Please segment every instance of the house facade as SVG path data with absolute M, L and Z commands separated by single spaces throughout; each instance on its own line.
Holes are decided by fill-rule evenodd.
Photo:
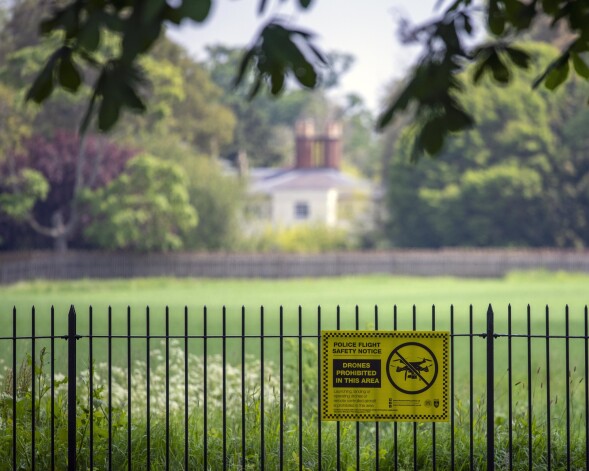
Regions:
M 302 224 L 311 224 L 347 228 L 361 216 L 366 216 L 372 202 L 372 186 L 369 182 L 341 171 L 342 151 L 342 126 L 336 123 L 329 123 L 322 133 L 317 133 L 314 124 L 308 120 L 297 123 L 294 166 L 290 168 L 273 168 L 251 169 L 249 173 L 250 181 L 250 191 L 253 197 L 254 205 L 253 214 L 258 223 L 270 223 L 275 226 L 286 227 Z

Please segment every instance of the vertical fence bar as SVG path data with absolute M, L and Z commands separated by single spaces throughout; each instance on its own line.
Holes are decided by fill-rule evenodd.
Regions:
M 547 471 L 551 471 L 551 401 L 550 396 L 551 392 L 550 383 L 550 336 L 549 313 L 549 307 L 546 305 L 545 312 L 545 320 L 546 326 L 545 325 L 546 338 L 546 405 L 547 409 L 546 416 L 547 420 L 546 424 L 547 430 Z
M 227 396 L 227 382 L 226 380 L 227 376 L 226 353 L 226 306 L 223 306 L 222 311 L 222 425 L 223 429 L 222 434 L 223 467 L 223 471 L 227 469 Z
M 413 469 L 416 470 L 418 469 L 418 457 L 417 434 L 417 423 L 413 421 Z M 412 330 L 415 331 L 416 329 L 416 306 L 414 303 L 412 310 Z
M 360 471 L 360 422 L 356 420 L 356 471 Z M 359 307 L 357 304 L 355 307 L 355 330 L 358 331 L 359 329 Z
M 474 372 L 473 357 L 473 308 L 471 304 L 469 307 L 469 461 L 470 469 L 474 470 L 474 395 L 473 391 L 474 389 L 473 376 Z
M 437 469 L 436 452 L 436 426 L 435 422 L 432 422 L 432 468 L 434 471 Z M 436 310 L 435 305 L 432 305 L 432 331 L 436 331 Z
M 170 355 L 169 340 L 170 336 L 169 327 L 169 306 L 166 306 L 165 311 L 165 469 L 170 470 L 170 449 L 171 445 L 170 438 Z
M 131 471 L 132 467 L 132 413 L 131 409 L 132 405 L 132 395 L 131 391 L 132 385 L 132 364 L 131 341 L 131 307 L 127 305 L 127 369 L 128 373 L 127 378 L 127 443 L 128 465 L 128 470 Z
M 338 420 L 336 423 L 336 469 L 339 471 L 341 468 L 340 444 L 341 436 L 341 430 L 340 423 Z M 340 331 L 340 306 L 338 305 L 336 309 L 336 329 Z
M 380 470 L 380 434 L 379 421 L 375 421 L 375 470 L 378 471 Z M 378 318 L 378 307 L 376 304 L 374 307 L 374 317 L 375 331 L 379 331 Z
M 208 470 L 208 378 L 208 361 L 207 357 L 208 351 L 208 337 L 207 314 L 207 307 L 204 305 L 203 312 L 203 452 L 203 469 Z
M 487 405 L 487 470 L 492 471 L 495 469 L 495 445 L 494 441 L 495 437 L 494 419 L 495 415 L 494 372 L 494 344 L 495 340 L 494 333 L 494 313 L 491 305 L 489 304 L 487 312 L 486 352 L 487 354 L 487 395 L 486 399 Z
M 280 306 L 279 311 L 279 466 L 282 471 L 284 464 L 283 456 L 284 454 L 284 341 L 283 318 L 283 306 Z
M 241 342 L 241 372 L 242 376 L 241 387 L 241 445 L 242 452 L 241 461 L 241 467 L 244 471 L 246 468 L 246 413 L 245 393 L 246 395 L 245 384 L 246 373 L 245 366 L 245 358 L 246 354 L 245 345 L 245 306 L 242 306 L 241 311 L 241 331 L 242 335 Z
M 513 366 L 512 357 L 512 308 L 510 303 L 508 306 L 508 469 L 511 471 L 513 468 L 513 374 L 512 370 Z
M 528 382 L 527 386 L 528 404 L 528 469 L 532 470 L 533 460 L 533 446 L 532 427 L 533 415 L 532 392 L 532 388 L 531 384 L 532 378 L 532 363 L 531 336 L 531 308 L 529 304 L 527 306 L 527 362 L 528 360 L 527 369 L 527 376 Z
M 394 431 L 393 429 L 394 436 L 394 467 L 395 471 L 398 470 L 398 464 L 399 466 L 398 459 L 398 422 L 394 421 Z M 397 305 L 394 305 L 393 312 L 393 328 L 396 332 L 397 328 Z
M 51 370 L 50 391 L 51 398 L 50 411 L 51 416 L 50 421 L 51 443 L 51 454 L 50 469 L 55 471 L 55 352 L 55 333 L 54 310 L 54 306 L 51 306 L 50 317 L 50 366 Z
M 317 417 L 317 438 L 318 460 L 318 470 L 322 471 L 322 423 L 321 419 L 322 413 L 322 407 L 321 400 L 322 396 L 321 371 L 321 331 L 322 327 L 321 322 L 321 307 L 318 305 L 317 312 L 317 335 L 318 339 L 317 354 L 317 382 L 318 386 L 317 409 L 318 412 Z
M 588 313 L 589 309 L 585 305 L 585 467 L 589 470 L 589 317 Z
M 90 425 L 89 436 L 89 469 L 94 470 L 94 399 L 93 401 L 94 384 L 93 380 L 94 374 L 93 344 L 93 309 L 91 305 L 89 308 L 89 382 L 89 421 Z
M 17 427 L 17 411 L 16 407 L 17 401 L 17 372 L 16 368 L 17 360 L 16 362 L 17 352 L 17 334 L 16 311 L 16 307 L 13 306 L 13 321 L 12 325 L 13 329 L 12 344 L 12 465 L 13 471 L 17 471 L 17 433 L 16 435 Z
M 570 363 L 569 322 L 569 306 L 566 304 L 565 311 L 565 340 L 566 384 L 566 445 L 567 469 L 571 469 L 571 426 L 570 403 L 571 399 L 570 394 L 570 386 L 571 376 Z
M 188 471 L 189 467 L 189 408 L 188 404 L 189 388 L 188 361 L 189 357 L 188 336 L 188 306 L 184 306 L 184 311 L 184 469 Z
M 31 312 L 31 389 L 31 469 L 36 469 L 36 447 L 35 434 L 36 422 L 35 393 L 36 383 L 35 385 L 36 373 L 35 369 L 36 361 L 35 316 L 35 308 L 33 305 Z
M 151 470 L 151 428 L 150 393 L 150 321 L 150 309 L 148 305 L 146 308 L 146 436 L 146 453 L 147 461 L 146 459 L 147 471 Z
M 585 465 L 586 469 L 589 469 L 589 322 L 588 307 L 585 305 L 584 312 L 584 339 L 585 367 Z
M 454 356 L 454 306 L 450 305 L 450 343 L 451 347 L 450 364 L 450 387 L 451 391 L 450 402 L 451 413 L 450 418 L 450 469 L 455 469 L 455 416 L 454 412 L 455 408 L 455 391 Z
M 298 420 L 298 451 L 299 471 L 303 471 L 303 392 L 303 354 L 302 331 L 302 307 L 300 304 L 298 307 Z M 319 409 L 317 413 L 320 413 Z
M 112 432 L 112 307 L 109 305 L 108 312 L 108 337 L 107 341 L 108 361 L 108 423 L 108 467 L 109 471 L 112 470 L 113 437 Z
M 76 467 L 76 377 L 76 314 L 73 304 L 70 308 L 68 316 L 68 381 L 68 471 L 75 471 Z
M 260 404 L 260 469 L 265 469 L 265 409 L 264 411 L 265 403 L 264 398 L 265 390 L 264 385 L 265 381 L 264 362 L 264 307 L 261 305 L 260 312 L 260 375 L 261 381 Z

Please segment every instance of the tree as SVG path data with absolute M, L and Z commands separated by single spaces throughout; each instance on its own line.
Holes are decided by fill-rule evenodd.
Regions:
M 397 96 L 393 98 L 379 119 L 379 127 L 385 127 L 398 115 L 407 111 L 412 112 L 417 128 L 413 141 L 414 158 L 422 153 L 436 154 L 440 152 L 447 135 L 470 128 L 475 121 L 463 105 L 465 97 L 460 81 L 455 77 L 473 63 L 476 69 L 473 80 L 477 82 L 488 73 L 501 86 L 511 81 L 513 68 L 528 68 L 531 56 L 513 44 L 523 34 L 528 32 L 537 18 L 548 17 L 553 25 L 567 24 L 572 40 L 536 78 L 534 86 L 544 83 L 547 88 L 553 90 L 567 80 L 571 66 L 580 78 L 589 79 L 589 69 L 584 56 L 589 50 L 589 3 L 576 0 L 535 0 L 528 2 L 517 0 L 489 0 L 482 8 L 488 33 L 483 44 L 464 39 L 474 35 L 476 20 L 481 8 L 479 3 L 471 0 L 455 0 L 446 7 L 438 17 L 417 28 L 404 28 L 406 42 L 419 42 L 425 46 L 423 55 Z M 99 72 L 82 129 L 87 127 L 96 106 L 99 129 L 108 130 L 116 123 L 123 108 L 138 109 L 144 107 L 138 95 L 137 66 L 139 59 L 157 42 L 168 23 L 178 24 L 184 20 L 203 22 L 208 18 L 213 0 L 184 1 L 172 4 L 162 1 L 140 0 L 91 2 L 72 0 L 64 6 L 55 10 L 51 17 L 41 23 L 41 29 L 45 34 L 61 32 L 61 44 L 52 54 L 32 85 L 28 98 L 40 103 L 50 95 L 56 85 L 75 91 L 79 76 L 79 62 L 91 63 Z M 290 77 L 308 89 L 320 85 L 319 73 L 327 63 L 325 56 L 314 46 L 312 34 L 275 19 L 265 25 L 244 56 L 237 73 L 236 83 L 241 83 L 250 67 L 255 77 L 250 94 L 255 95 L 265 86 L 272 95 L 280 95 Z M 121 35 L 121 47 L 119 52 L 101 61 L 94 56 L 105 30 Z M 312 0 L 296 0 L 301 8 L 308 8 Z M 259 11 L 264 12 L 270 2 L 259 0 Z
M 77 235 L 83 220 L 79 205 L 78 197 L 82 189 L 87 188 L 94 189 L 105 185 L 121 173 L 128 159 L 133 155 L 134 151 L 116 146 L 103 137 L 89 136 L 83 139 L 65 131 L 59 131 L 49 137 L 35 135 L 24 141 L 23 151 L 14 155 L 9 159 L 13 164 L 4 163 L 0 168 L 0 173 L 3 177 L 0 190 L 3 211 L 14 219 L 16 223 L 24 222 L 35 232 L 54 241 L 54 248 L 61 250 L 65 250 L 69 241 Z M 38 246 L 44 246 L 47 244 L 39 241 Z M 5 234 L 3 238 L 7 240 L 10 234 Z M 10 231 L 10 225 L 3 230 Z M 22 199 L 21 204 L 14 204 Z
M 528 85 L 530 78 L 538 71 L 533 69 L 515 74 L 509 86 L 498 89 L 470 85 L 469 74 L 476 73 L 476 69 L 467 71 L 461 79 L 468 97 L 465 101 L 466 110 L 479 118 L 479 126 L 448 141 L 437 162 L 422 162 L 417 166 L 409 164 L 415 129 L 407 128 L 401 135 L 392 154 L 387 197 L 391 218 L 388 224 L 388 234 L 393 244 L 404 246 L 553 246 L 576 247 L 589 245 L 589 194 L 586 182 L 589 177 L 589 146 L 581 127 L 588 123 L 589 111 L 580 98 L 589 92 L 585 83 L 575 79 L 555 93 L 531 91 Z M 539 64 L 545 63 L 555 51 L 549 45 L 529 43 L 526 47 Z
M 57 43 L 55 36 L 41 42 L 36 33 L 32 35 L 29 18 L 40 20 L 37 2 L 23 0 L 15 2 L 9 10 L 8 21 L 0 32 L 0 37 L 8 39 L 0 45 L 0 173 L 4 177 L 0 183 L 1 233 L 3 248 L 46 247 L 49 240 L 53 240 L 55 248 L 64 249 L 69 244 L 79 247 L 88 245 L 82 230 L 87 222 L 78 207 L 80 193 L 86 188 L 94 190 L 108 183 L 121 172 L 127 160 L 140 149 L 158 148 L 160 154 L 165 155 L 173 145 L 185 146 L 194 158 L 206 158 L 202 154 L 213 154 L 233 136 L 234 118 L 231 110 L 220 103 L 221 90 L 211 80 L 206 70 L 189 57 L 183 49 L 165 39 L 140 58 L 140 66 L 151 79 L 149 84 L 137 75 L 139 90 L 150 99 L 146 112 L 128 117 L 109 138 L 93 136 L 86 132 L 86 137 L 75 137 L 75 131 L 84 116 L 87 100 L 91 99 L 91 89 L 71 75 L 69 85 L 77 84 L 76 94 L 59 89 L 42 108 L 24 105 L 25 84 L 33 79 L 34 71 L 43 66 L 43 60 Z M 112 33 L 104 33 L 95 54 L 98 59 L 111 56 L 119 46 L 117 37 Z M 88 64 L 78 70 L 80 77 L 97 78 L 97 72 Z M 58 74 L 66 73 L 67 64 L 61 64 Z M 195 80 L 201 87 L 189 86 Z M 116 149 L 124 151 L 118 158 Z M 33 129 L 36 133 L 28 141 Z
M 86 191 L 82 198 L 87 202 L 92 221 L 84 232 L 89 240 L 100 247 L 110 249 L 128 249 L 142 251 L 163 251 L 182 248 L 184 236 L 198 225 L 197 211 L 190 205 L 186 186 L 187 180 L 180 167 L 175 164 L 162 161 L 152 156 L 144 154 L 136 157 L 129 162 L 125 171 L 109 184 L 94 191 Z

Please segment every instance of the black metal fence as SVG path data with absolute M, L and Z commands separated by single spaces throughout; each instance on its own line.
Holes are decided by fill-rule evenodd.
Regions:
M 12 311 L 12 318 L 2 320 L 12 329 L 0 333 L 0 385 L 0 469 L 382 469 L 589 469 L 589 356 L 588 311 L 569 313 L 568 307 L 560 311 L 512 312 L 511 306 L 496 315 L 491 306 L 482 311 L 453 309 L 417 314 L 415 307 L 407 313 L 399 310 L 343 313 L 338 307 L 333 312 L 296 310 L 221 312 L 196 311 L 170 312 L 114 312 L 77 314 L 72 305 L 68 313 L 45 313 Z M 320 332 L 324 329 L 362 329 L 386 330 L 449 330 L 451 338 L 451 417 L 448 424 L 320 422 Z

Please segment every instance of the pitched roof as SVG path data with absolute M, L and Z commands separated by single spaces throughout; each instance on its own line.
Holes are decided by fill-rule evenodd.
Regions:
M 332 168 L 307 168 L 303 169 L 252 169 L 250 174 L 252 179 L 251 190 L 255 192 L 264 193 L 271 193 L 276 191 L 301 190 L 312 190 L 327 191 L 332 189 L 336 189 L 344 192 L 359 190 L 369 192 L 371 188 L 371 184 L 365 180 L 357 178 Z

